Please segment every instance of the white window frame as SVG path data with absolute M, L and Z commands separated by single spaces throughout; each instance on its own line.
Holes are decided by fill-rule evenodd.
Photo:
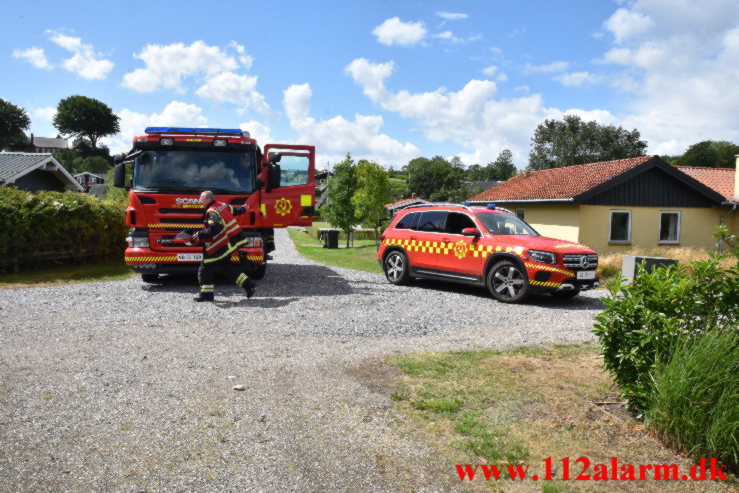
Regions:
M 665 211 L 660 211 L 658 229 L 658 244 L 680 244 L 681 226 L 681 211 L 677 210 L 663 210 Z M 662 218 L 663 214 L 677 214 L 677 240 L 661 240 L 661 234 Z
M 618 244 L 631 244 L 632 215 L 632 210 L 627 210 L 611 209 L 609 213 L 609 243 Z M 625 213 L 628 215 L 627 236 L 627 240 L 615 240 L 611 237 L 612 233 L 612 221 L 614 213 Z

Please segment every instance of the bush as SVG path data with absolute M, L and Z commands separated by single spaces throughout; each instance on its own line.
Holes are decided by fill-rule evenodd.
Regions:
M 605 367 L 612 373 L 631 409 L 641 413 L 645 409 L 654 390 L 653 374 L 658 360 L 668 362 L 679 341 L 692 339 L 705 331 L 726 327 L 736 328 L 739 316 L 739 268 L 735 265 L 727 269 L 722 269 L 720 257 L 713 257 L 707 260 L 694 262 L 688 266 L 661 268 L 650 273 L 640 272 L 632 284 L 627 286 L 619 282 L 610 289 L 611 297 L 603 300 L 606 308 L 596 319 L 594 332 L 599 337 Z M 735 260 L 739 260 L 739 252 L 734 248 Z
M 124 213 L 125 207 L 119 203 L 100 199 L 89 195 L 73 193 L 45 192 L 34 194 L 8 187 L 0 187 L 0 229 L 3 233 L 3 240 L 0 244 L 0 272 L 23 269 L 62 258 L 77 262 L 88 259 L 121 258 L 125 247 L 126 227 Z
M 654 393 L 645 412 L 646 421 L 660 436 L 679 448 L 699 457 L 715 457 L 722 463 L 736 467 L 739 463 L 739 334 L 735 327 L 727 330 L 715 330 L 703 333 L 697 337 L 682 341 L 669 359 L 660 359 L 654 371 Z

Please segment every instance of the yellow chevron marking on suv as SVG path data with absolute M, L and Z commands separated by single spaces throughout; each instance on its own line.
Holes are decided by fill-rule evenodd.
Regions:
M 525 266 L 530 268 L 549 271 L 563 274 L 571 276 L 575 275 L 574 271 L 565 270 L 553 267 L 542 265 L 535 264 L 525 263 Z
M 561 283 L 553 282 L 543 282 L 532 280 L 529 283 L 536 286 L 551 287 L 559 287 Z

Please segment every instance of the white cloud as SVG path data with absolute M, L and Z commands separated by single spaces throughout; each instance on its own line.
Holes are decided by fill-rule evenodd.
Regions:
M 644 14 L 621 8 L 616 11 L 604 24 L 607 29 L 613 33 L 616 43 L 620 44 L 625 41 L 648 31 L 654 24 L 651 18 Z
M 463 38 L 455 36 L 452 31 L 446 31 L 433 35 L 434 38 L 447 40 L 455 44 L 463 44 L 475 41 L 482 39 L 482 35 L 478 35 L 470 36 Z
M 556 61 L 549 64 L 543 65 L 534 65 L 527 63 L 524 67 L 524 74 L 539 73 L 545 73 L 556 72 L 565 70 L 569 67 L 569 63 L 564 61 Z
M 384 81 L 393 72 L 385 68 L 393 63 L 375 64 L 363 59 L 353 61 L 347 69 L 371 100 L 386 110 L 418 122 L 428 140 L 439 142 L 453 142 L 464 149 L 458 154 L 466 164 L 480 163 L 484 164 L 495 159 L 503 149 L 508 148 L 513 152 L 515 162 L 524 167 L 527 161 L 530 139 L 537 125 L 547 118 L 560 118 L 566 113 L 560 109 L 545 107 L 540 94 L 529 95 L 527 87 L 518 87 L 516 91 L 523 91 L 525 95 L 515 98 L 498 98 L 496 83 L 486 80 L 471 80 L 457 92 L 441 88 L 434 91 L 414 93 L 404 90 L 393 93 L 385 88 Z M 610 123 L 616 119 L 609 112 L 601 110 L 590 111 L 568 110 L 587 119 Z
M 637 0 L 616 11 L 604 26 L 614 35 L 615 45 L 603 55 L 601 62 L 613 65 L 618 72 L 610 78 L 615 86 L 628 92 L 632 98 L 628 114 L 622 118 L 622 124 L 629 128 L 637 128 L 650 145 L 649 152 L 671 154 L 684 152 L 687 146 L 706 139 L 739 141 L 739 28 L 736 23 L 739 16 L 739 3 L 733 0 L 715 0 L 708 2 L 693 2 L 686 0 Z
M 33 116 L 35 120 L 44 120 L 48 122 L 52 121 L 57 111 L 55 107 L 45 107 L 41 108 L 37 108 L 33 110 Z
M 234 42 L 228 46 L 236 51 L 236 55 L 232 56 L 226 51 L 216 46 L 208 46 L 202 41 L 196 41 L 187 46 L 182 43 L 166 45 L 158 45 L 154 44 L 146 45 L 142 51 L 134 56 L 144 62 L 146 68 L 140 68 L 124 75 L 123 86 L 138 92 L 152 92 L 160 88 L 173 90 L 179 93 L 184 93 L 183 79 L 190 76 L 212 77 L 223 72 L 231 72 L 242 66 L 247 67 L 251 66 L 251 57 L 246 56 L 244 48 Z
M 47 60 L 44 50 L 36 47 L 34 47 L 24 50 L 14 50 L 12 54 L 13 58 L 23 58 L 37 68 L 42 69 L 53 69 L 52 65 Z
M 232 72 L 223 72 L 208 79 L 204 85 L 197 90 L 196 94 L 202 98 L 221 103 L 231 103 L 239 107 L 242 112 L 250 108 L 255 110 L 262 114 L 267 114 L 269 110 L 269 106 L 264 100 L 264 96 L 256 90 L 256 85 L 258 80 L 257 76 L 239 75 Z
M 74 54 L 72 58 L 67 59 L 61 64 L 65 69 L 76 74 L 85 79 L 90 80 L 101 80 L 106 79 L 108 74 L 114 67 L 114 63 L 108 60 L 102 58 L 101 54 L 95 52 L 92 45 L 82 43 L 81 38 L 64 35 L 54 31 L 50 30 L 47 32 L 52 42 Z
M 377 37 L 379 42 L 388 46 L 397 45 L 413 45 L 419 43 L 427 35 L 427 30 L 422 22 L 412 22 L 408 23 L 401 21 L 397 16 L 384 21 L 381 25 L 378 26 L 371 32 Z
M 198 106 L 177 101 L 172 101 L 161 112 L 148 115 L 124 109 L 118 113 L 120 120 L 120 133 L 112 137 L 103 139 L 104 143 L 109 146 L 112 153 L 127 152 L 132 146 L 133 138 L 138 135 L 143 135 L 146 127 L 153 126 L 196 127 L 206 127 L 209 121 L 202 114 L 202 110 Z
M 482 70 L 483 74 L 492 77 L 498 71 L 498 67 L 494 66 L 491 66 L 487 67 Z
M 470 16 L 469 15 L 465 13 L 455 13 L 440 11 L 442 12 L 437 12 L 437 16 L 447 20 L 457 20 L 466 19 Z
M 575 72 L 573 73 L 563 74 L 559 76 L 555 77 L 555 79 L 565 86 L 579 86 L 585 84 L 592 84 L 600 82 L 603 79 L 598 75 L 587 72 Z
M 256 139 L 259 145 L 263 147 L 265 144 L 274 143 L 274 140 L 271 128 L 258 121 L 250 121 L 239 124 L 239 129 L 249 132 L 251 138 Z
M 317 158 L 317 162 L 337 162 L 343 159 L 347 152 L 351 152 L 355 157 L 376 161 L 380 164 L 404 164 L 409 160 L 420 155 L 420 150 L 410 142 L 402 143 L 380 132 L 384 119 L 380 116 L 356 114 L 352 122 L 341 116 L 337 116 L 327 120 L 318 121 L 310 115 L 310 102 L 313 92 L 308 84 L 301 85 L 292 85 L 284 91 L 284 107 L 292 128 L 299 134 L 299 141 L 313 143 L 321 153 Z

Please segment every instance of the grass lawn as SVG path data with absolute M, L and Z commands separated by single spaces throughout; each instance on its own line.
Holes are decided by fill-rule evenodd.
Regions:
M 548 349 L 524 348 L 509 352 L 481 351 L 395 355 L 385 361 L 400 370 L 398 379 L 383 386 L 397 407 L 410 421 L 412 433 L 424 437 L 450 464 L 449 474 L 456 479 L 460 478 L 454 464 L 529 464 L 528 476 L 545 477 L 544 459 L 551 457 L 554 481 L 517 480 L 485 481 L 481 470 L 473 483 L 465 479 L 459 486 L 470 490 L 567 492 L 572 491 L 731 491 L 739 486 L 735 477 L 729 482 L 655 481 L 650 471 L 648 481 L 574 481 L 584 466 L 577 458 L 586 457 L 591 463 L 588 474 L 595 476 L 595 464 L 611 465 L 611 457 L 617 457 L 619 465 L 634 464 L 637 478 L 640 464 L 678 464 L 680 475 L 688 472 L 692 462 L 659 442 L 619 404 L 605 404 L 619 401 L 610 377 L 603 371 L 596 347 L 584 346 L 556 346 Z M 561 480 L 564 466 L 561 460 L 569 457 L 570 482 Z
M 84 265 L 66 265 L 17 273 L 0 275 L 0 289 L 36 286 L 47 286 L 73 283 L 125 279 L 137 275 L 121 260 L 117 262 L 109 262 Z
M 305 257 L 323 264 L 374 273 L 383 274 L 377 260 L 376 243 L 372 240 L 356 240 L 352 248 L 344 248 L 346 242 L 339 240 L 340 249 L 329 249 L 323 248 L 319 241 L 297 228 L 288 228 L 288 233 L 299 253 Z

